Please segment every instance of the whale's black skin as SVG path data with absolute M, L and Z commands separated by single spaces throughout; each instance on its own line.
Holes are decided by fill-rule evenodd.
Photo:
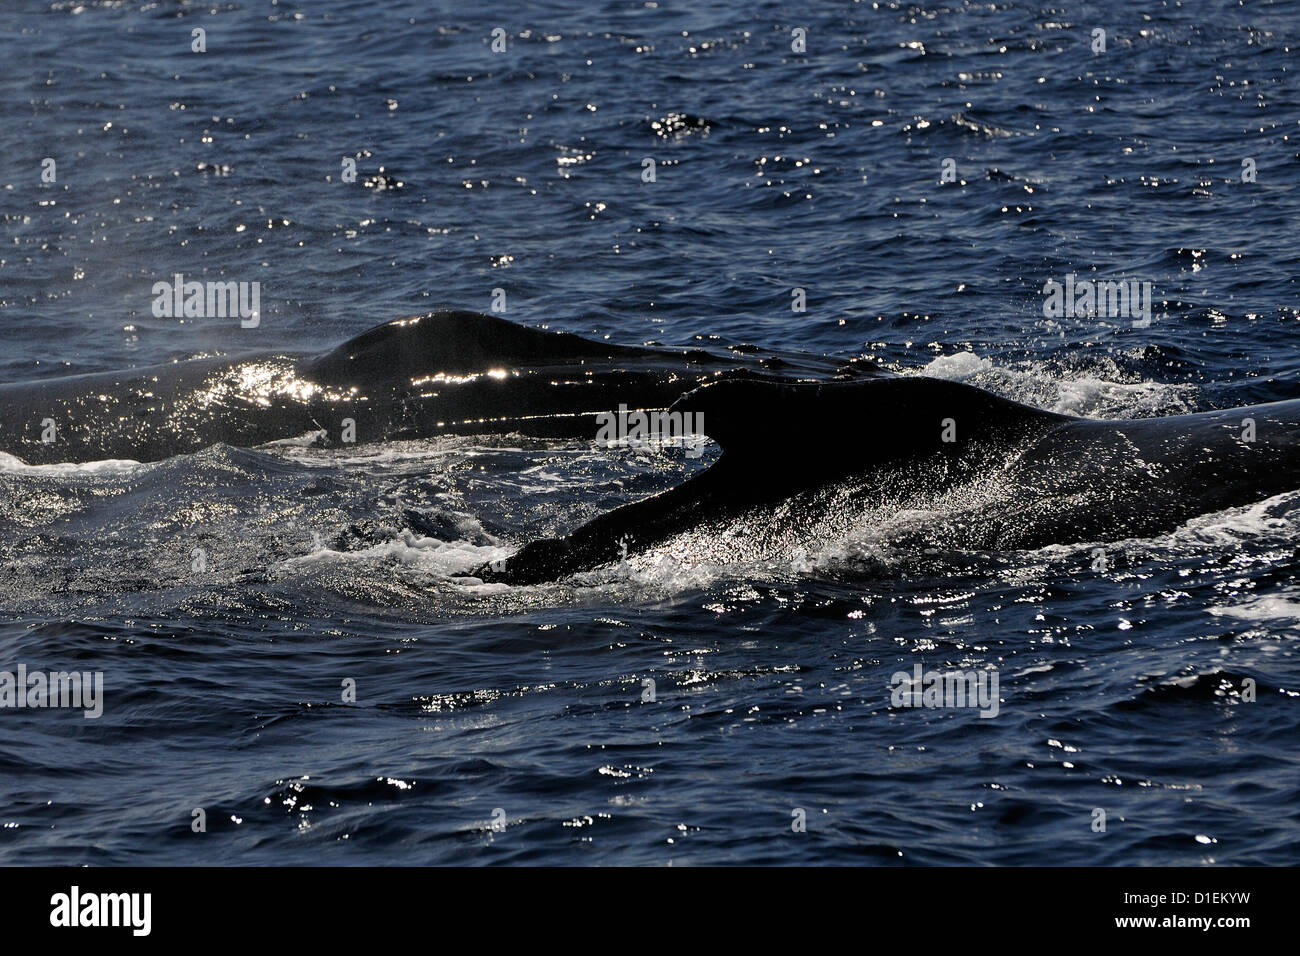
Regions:
M 246 355 L 185 361 L 118 372 L 0 385 L 0 450 L 31 464 L 118 459 L 149 461 L 198 450 L 218 442 L 247 447 L 323 429 L 330 443 L 342 441 L 345 419 L 352 419 L 357 443 L 450 434 L 519 433 L 552 437 L 594 437 L 599 428 L 596 416 L 625 404 L 632 409 L 663 408 L 704 382 L 735 376 L 756 376 L 788 381 L 873 375 L 870 366 L 808 356 L 780 356 L 741 350 L 676 349 L 621 345 L 524 327 L 498 317 L 472 312 L 445 310 L 384 323 L 323 354 Z M 41 440 L 53 421 L 55 441 Z
M 443 434 L 510 433 L 595 438 L 601 415 L 622 406 L 690 412 L 724 451 L 715 465 L 674 489 L 605 514 L 560 538 L 532 542 L 495 569 L 482 567 L 475 576 L 519 584 L 549 580 L 618 561 L 623 543 L 638 552 L 687 540 L 686 551 L 743 550 L 761 539 L 786 541 L 808 528 L 860 524 L 900 509 L 932 511 L 936 520 L 907 532 L 924 545 L 983 550 L 1120 539 L 1167 532 L 1194 515 L 1257 501 L 1300 486 L 1300 400 L 1159 419 L 1096 421 L 1054 415 L 955 382 L 885 375 L 869 365 L 803 355 L 764 355 L 748 348 L 714 350 L 627 346 L 528 328 L 478 312 L 440 311 L 382 324 L 323 354 L 251 355 L 202 359 L 124 371 L 0 386 L 0 450 L 32 464 L 117 458 L 156 460 L 221 442 L 249 446 L 320 430 L 335 444 L 351 418 L 358 443 Z M 41 441 L 48 420 L 54 422 L 56 441 Z M 1244 441 L 1251 418 L 1254 441 Z
M 1300 486 L 1300 400 L 1182 416 L 1124 421 L 1083 420 L 1028 407 L 962 384 L 918 377 L 826 384 L 784 384 L 737 380 L 708 385 L 683 397 L 673 410 L 702 412 L 704 431 L 724 448 L 713 467 L 669 491 L 606 513 L 560 538 L 531 542 L 500 565 L 475 570 L 477 578 L 514 584 L 538 583 L 618 561 L 624 541 L 632 554 L 690 535 L 690 547 L 707 551 L 722 536 L 744 549 L 748 537 L 796 534 L 799 526 L 838 521 L 842 526 L 901 509 L 935 511 L 934 523 L 906 534 L 913 544 L 971 550 L 1036 548 L 1051 544 L 1117 540 L 1169 532 L 1193 516 L 1261 500 Z M 1254 441 L 1245 441 L 1247 419 L 1254 420 Z

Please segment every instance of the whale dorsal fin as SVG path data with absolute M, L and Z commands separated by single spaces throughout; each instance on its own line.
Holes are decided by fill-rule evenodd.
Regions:
M 373 383 L 377 380 L 409 379 L 442 374 L 465 375 L 493 370 L 572 363 L 583 360 L 654 354 L 651 350 L 590 340 L 571 333 L 546 331 L 523 326 L 495 316 L 462 310 L 443 310 L 391 321 L 365 331 L 307 364 L 306 372 L 319 380 L 339 384 Z

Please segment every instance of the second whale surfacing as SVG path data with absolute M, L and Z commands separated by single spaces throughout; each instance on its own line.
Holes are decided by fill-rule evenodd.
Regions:
M 998 551 L 1145 537 L 1172 531 L 1194 516 L 1256 502 L 1300 487 L 1300 400 L 1170 417 L 1129 420 L 1084 420 L 1029 407 L 964 384 L 916 376 L 840 383 L 718 382 L 692 391 L 672 408 L 701 415 L 704 432 L 724 449 L 712 467 L 670 490 L 604 514 L 561 537 L 531 542 L 503 562 L 475 570 L 475 577 L 512 584 L 534 584 L 620 562 L 622 555 L 655 551 L 682 563 L 727 563 L 800 552 L 866 532 L 882 544 L 966 551 Z

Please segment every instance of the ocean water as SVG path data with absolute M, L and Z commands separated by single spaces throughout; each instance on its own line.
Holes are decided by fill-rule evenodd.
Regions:
M 536 588 L 472 584 L 457 574 L 674 482 L 712 459 L 507 436 L 396 442 L 330 451 L 292 436 L 256 450 L 221 445 L 162 461 L 35 466 L 0 458 L 0 669 L 102 671 L 103 716 L 64 710 L 0 710 L 0 861 L 9 864 L 1295 864 L 1300 858 L 1299 491 L 1193 520 L 1158 538 L 1072 546 L 1028 552 L 938 554 L 889 548 L 878 528 L 854 528 L 779 559 L 718 565 L 647 558 Z M 439 307 L 504 308 L 507 319 L 631 343 L 744 343 L 871 359 L 897 372 L 957 379 L 1055 411 L 1100 418 L 1144 417 L 1300 397 L 1300 103 L 1300 3 L 564 3 L 160 2 L 11 3 L 1 19 L 0 380 L 11 383 L 245 350 L 323 349 L 382 321 Z M 154 317 L 152 285 L 175 276 L 261 283 L 260 323 Z M 998 673 L 999 712 L 891 707 L 891 675 L 914 668 Z M 1150 314 L 1045 316 L 1043 286 L 1069 276 L 1151 283 Z M 404 510 L 443 516 L 456 533 L 426 538 L 403 525 Z

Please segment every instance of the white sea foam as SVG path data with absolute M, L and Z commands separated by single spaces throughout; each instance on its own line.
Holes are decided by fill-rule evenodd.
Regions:
M 323 548 L 279 562 L 272 570 L 291 571 L 318 566 L 345 565 L 373 565 L 394 562 L 437 579 L 465 574 L 484 564 L 504 558 L 508 549 L 495 545 L 478 545 L 462 540 L 449 542 L 404 530 L 397 536 L 363 549 L 348 551 L 339 551 Z
M 0 452 L 0 472 L 20 474 L 72 475 L 112 475 L 129 474 L 143 466 L 141 462 L 129 459 L 113 459 L 76 463 L 71 462 L 31 465 L 8 453 Z
M 1174 544 L 1200 544 L 1223 548 L 1239 544 L 1242 540 L 1287 534 L 1293 523 L 1291 515 L 1300 510 L 1300 491 L 1288 491 L 1256 503 L 1198 516 L 1189 520 L 1171 535 Z
M 1027 369 L 997 365 L 973 352 L 968 351 L 937 357 L 916 372 L 920 375 L 970 384 L 1010 399 L 1062 414 L 1102 419 L 1133 418 L 1180 414 L 1194 411 L 1197 389 L 1192 385 L 1151 382 L 1119 382 L 1083 374 L 1073 377 L 1031 368 Z
M 1231 606 L 1213 607 L 1208 609 L 1210 614 L 1219 617 L 1227 617 L 1255 623 L 1300 623 L 1300 592 L 1291 591 L 1284 595 L 1262 596 L 1245 600 Z

